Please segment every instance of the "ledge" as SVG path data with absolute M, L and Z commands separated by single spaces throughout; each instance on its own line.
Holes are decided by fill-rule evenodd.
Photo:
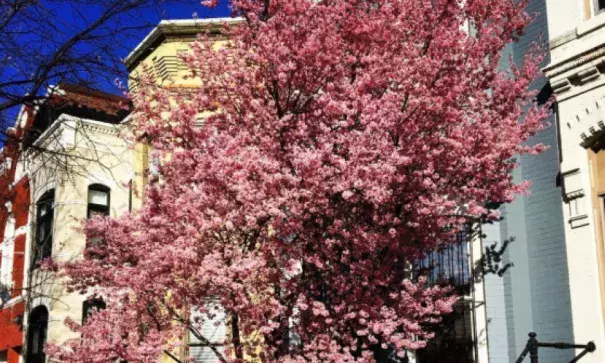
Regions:
M 589 225 L 590 224 L 589 222 L 588 215 L 584 214 L 580 215 L 570 218 L 569 221 L 570 224 L 572 229 L 578 228 Z
M 582 22 L 574 29 L 566 32 L 556 37 L 549 41 L 549 49 L 552 50 L 560 46 L 570 42 L 596 30 L 600 29 L 601 27 L 605 27 L 605 14 L 599 14 L 590 19 Z

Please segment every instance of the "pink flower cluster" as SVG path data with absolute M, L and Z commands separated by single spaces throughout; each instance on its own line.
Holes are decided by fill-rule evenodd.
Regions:
M 423 280 L 411 279 L 410 262 L 448 243 L 470 218 L 498 215 L 487 206 L 510 201 L 528 185 L 514 183 L 511 174 L 517 154 L 539 152 L 542 145 L 527 146 L 526 140 L 542 128 L 548 109 L 534 106 L 528 87 L 539 71 L 540 57 L 531 54 L 522 68 L 504 72 L 498 70 L 503 47 L 520 35 L 530 18 L 522 11 L 526 3 L 512 0 L 375 0 L 232 0 L 233 12 L 247 19 L 241 25 L 225 29 L 232 41 L 217 51 L 210 35 L 202 35 L 183 58 L 195 76 L 204 80 L 201 88 L 181 90 L 146 87 L 134 98 L 136 131 L 147 136 L 158 152 L 172 155 L 161 167 L 161 182 L 148 186 L 145 206 L 139 212 L 112 220 L 94 220 L 85 227 L 89 236 L 102 237 L 104 242 L 92 256 L 63 267 L 73 291 L 94 291 L 107 299 L 108 309 L 93 316 L 84 327 L 74 326 L 82 337 L 50 352 L 63 361 L 94 363 L 114 361 L 155 362 L 162 351 L 172 349 L 186 332 L 200 327 L 186 315 L 193 306 L 202 309 L 209 298 L 218 300 L 229 316 L 227 353 L 219 356 L 221 362 L 241 362 L 249 356 L 268 362 L 372 362 L 375 350 L 393 348 L 402 356 L 406 349 L 420 349 L 432 335 L 427 327 L 440 321 L 456 300 L 448 288 L 431 287 Z M 214 111 L 200 127 L 197 117 L 201 110 Z

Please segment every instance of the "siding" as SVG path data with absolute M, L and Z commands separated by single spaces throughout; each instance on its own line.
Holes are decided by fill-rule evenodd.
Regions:
M 524 348 L 529 331 L 536 331 L 539 340 L 573 342 L 573 337 L 562 205 L 561 190 L 557 183 L 559 169 L 558 138 L 555 118 L 551 117 L 551 127 L 539 133 L 530 143 L 540 142 L 550 146 L 549 150 L 538 156 L 524 156 L 520 158 L 520 165 L 514 173 L 515 181 L 528 180 L 532 182 L 531 195 L 519 197 L 512 203 L 502 208 L 503 219 L 500 224 L 498 233 L 492 233 L 492 240 L 514 239 L 505 255 L 505 259 L 515 265 L 498 282 L 494 276 L 486 279 L 487 306 L 489 323 L 490 363 L 514 362 Z M 531 14 L 538 14 L 536 20 L 527 28 L 524 36 L 505 51 L 512 55 L 515 64 L 520 65 L 532 42 L 548 38 L 545 0 L 530 0 L 527 11 Z M 573 357 L 573 352 L 542 348 L 540 352 L 540 360 L 551 363 L 569 362 Z M 547 85 L 543 77 L 533 84 L 534 89 L 541 90 Z M 508 66 L 505 55 L 502 64 L 503 69 Z
M 485 277 L 484 284 L 485 293 L 488 298 L 486 302 L 487 326 L 489 357 L 490 363 L 509 363 L 508 354 L 507 325 L 505 300 L 504 279 L 495 275 L 489 275 Z M 484 225 L 482 229 L 485 236 L 483 240 L 486 247 L 495 242 L 502 242 L 500 222 L 488 225 Z

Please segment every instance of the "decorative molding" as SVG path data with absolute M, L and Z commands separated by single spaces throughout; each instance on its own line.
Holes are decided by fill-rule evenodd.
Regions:
M 549 79 L 552 79 L 563 73 L 579 67 L 585 64 L 605 56 L 605 44 L 600 44 L 599 46 L 578 54 L 566 59 L 559 61 L 556 63 L 552 63 L 547 66 L 543 68 L 543 71 Z
M 588 214 L 586 211 L 586 198 L 584 198 L 586 194 L 583 183 L 582 172 L 578 167 L 573 167 L 561 172 L 563 183 L 563 188 L 569 213 L 569 222 L 572 228 L 577 228 L 585 226 L 589 224 Z
M 574 40 L 577 38 L 577 34 L 575 29 L 574 29 L 554 38 L 549 41 L 549 50 L 552 50 L 557 47 Z
M 29 225 L 25 225 L 20 227 L 15 230 L 15 237 L 17 237 L 21 235 L 26 235 L 29 231 Z
M 132 70 L 163 42 L 170 38 L 194 37 L 203 32 L 209 32 L 216 35 L 221 35 L 224 24 L 231 25 L 236 25 L 243 22 L 244 18 L 214 18 L 210 19 L 162 20 L 135 48 L 124 60 L 125 65 L 130 72 Z
M 589 225 L 590 224 L 589 222 L 588 215 L 585 214 L 581 215 L 575 216 L 569 219 L 569 222 L 572 229 L 574 229 Z
M 601 98 L 596 100 L 580 111 L 571 119 L 565 122 L 569 129 L 580 128 L 579 133 L 581 139 L 580 141 L 580 145 L 585 148 L 593 147 L 605 133 L 605 98 Z
M 3 309 L 6 309 L 11 307 L 24 300 L 23 295 L 19 295 L 19 296 L 14 297 L 9 300 L 5 303 L 3 305 Z
M 565 194 L 569 200 L 571 200 L 585 196 L 582 180 L 581 172 L 579 168 L 575 168 L 566 171 L 562 171 L 561 174 L 563 181 L 563 185 Z
M 66 201 L 58 202 L 53 205 L 53 209 L 54 208 L 61 206 L 79 205 L 83 205 L 85 206 L 87 205 L 87 201 L 73 200 L 71 201 Z
M 565 78 L 551 83 L 551 87 L 553 91 L 553 93 L 558 94 L 560 94 L 566 92 L 570 90 L 572 86 L 570 82 L 567 78 Z
M 32 203 L 37 203 L 37 201 L 41 198 L 43 194 L 52 189 L 56 189 L 57 183 L 55 180 L 48 180 L 47 182 L 42 185 L 35 191 L 34 196 Z
M 100 125 L 96 123 L 92 123 L 85 120 L 83 120 L 82 123 L 82 127 L 83 129 L 92 131 L 93 133 L 100 134 L 110 135 L 115 136 L 119 136 L 120 130 L 119 128 L 114 125 L 110 124 L 104 125 Z
M 582 189 L 577 189 L 579 190 L 569 191 L 571 192 L 566 192 L 566 195 L 570 200 L 583 197 L 585 196 L 584 190 Z
M 581 71 L 577 73 L 577 77 L 579 81 L 582 85 L 597 79 L 600 75 L 599 76 L 599 71 L 596 66 L 593 66 L 589 68 Z

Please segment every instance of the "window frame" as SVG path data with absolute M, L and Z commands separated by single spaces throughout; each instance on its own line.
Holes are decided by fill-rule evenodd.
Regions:
M 27 346 L 26 363 L 45 363 L 46 357 L 44 350 L 44 346 L 48 337 L 49 310 L 43 305 L 39 305 L 31 311 L 28 321 L 27 336 Z M 39 328 L 38 344 L 34 346 L 34 333 L 37 332 L 34 328 Z M 32 352 L 34 347 L 37 347 L 36 352 Z
M 593 12 L 594 16 L 601 15 L 599 14 L 605 13 L 605 1 L 603 0 L 593 0 L 592 2 L 593 8 Z M 603 1 L 603 4 L 599 4 L 599 3 Z
M 88 186 L 87 201 L 87 217 L 89 220 L 92 216 L 91 213 L 99 213 L 105 216 L 110 216 L 111 198 L 111 189 L 103 184 L 92 184 Z M 98 204 L 90 202 L 91 196 L 91 192 L 99 192 L 106 193 L 107 199 L 107 204 L 105 205 Z
M 54 221 L 55 203 L 55 189 L 50 189 L 41 196 L 36 203 L 36 219 L 34 243 L 33 266 L 36 269 L 36 263 L 44 259 L 52 256 L 53 244 Z M 44 241 L 41 240 L 42 231 L 45 231 Z M 47 209 L 46 210 L 43 216 L 43 208 Z
M 201 326 L 195 326 L 194 329 L 204 336 L 209 342 L 199 341 L 195 336 L 192 331 L 187 331 L 187 345 L 186 343 L 187 354 L 193 356 L 192 350 L 201 349 L 199 350 L 209 349 L 213 358 L 216 356 L 211 347 L 215 348 L 225 354 L 226 341 L 229 328 L 228 323 L 229 318 L 225 310 L 218 299 L 212 298 L 208 298 L 206 302 L 209 309 L 213 310 L 214 318 L 210 319 L 207 315 L 201 314 L 196 305 L 189 306 L 188 311 L 189 319 L 192 325 L 198 325 L 193 322 L 196 317 L 202 318 L 204 321 Z M 212 336 L 203 335 L 203 331 L 207 328 L 214 329 Z M 218 333 L 219 337 L 215 338 L 214 335 Z
M 82 309 L 82 325 L 84 325 L 91 313 L 94 308 L 97 312 L 107 309 L 107 305 L 105 301 L 101 298 L 95 298 L 91 299 L 88 299 L 83 302 Z

